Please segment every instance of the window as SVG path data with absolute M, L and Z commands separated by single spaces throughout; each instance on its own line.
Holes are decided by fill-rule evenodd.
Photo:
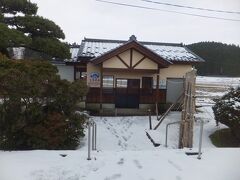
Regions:
M 114 81 L 114 77 L 109 75 L 104 75 L 103 78 L 103 93 L 109 94 L 113 93 Z
M 127 86 L 128 80 L 126 79 L 117 79 L 116 83 L 116 87 L 119 88 L 127 88 Z
M 113 88 L 114 84 L 113 85 L 114 81 L 114 77 L 112 76 L 107 75 L 103 76 L 103 87 L 106 88 Z
M 151 77 L 142 77 L 142 93 L 145 94 L 151 94 L 152 92 L 153 82 L 153 78 Z
M 84 67 L 75 67 L 75 73 L 76 79 L 81 79 L 86 80 L 87 76 L 86 68 Z

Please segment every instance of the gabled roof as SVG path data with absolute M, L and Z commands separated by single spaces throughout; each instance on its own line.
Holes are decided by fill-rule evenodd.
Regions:
M 204 60 L 200 57 L 195 54 L 182 44 L 169 43 L 151 42 L 138 41 L 134 40 L 138 43 L 147 48 L 159 56 L 163 59 L 170 62 L 177 63 L 193 63 L 204 62 Z M 129 41 L 116 40 L 98 39 L 93 39 L 85 38 L 82 42 L 79 49 L 78 56 L 79 58 L 84 57 L 88 57 L 90 61 L 97 57 L 101 56 L 106 53 L 123 45 L 124 44 L 128 43 Z
M 122 53 L 128 50 L 133 49 L 139 52 L 150 59 L 158 64 L 162 67 L 167 67 L 172 63 L 164 59 L 154 52 L 146 47 L 142 45 L 135 40 L 130 40 L 124 44 L 101 55 L 92 59 L 91 62 L 95 64 L 99 64 L 105 61 L 106 60 L 110 59 L 110 58 Z

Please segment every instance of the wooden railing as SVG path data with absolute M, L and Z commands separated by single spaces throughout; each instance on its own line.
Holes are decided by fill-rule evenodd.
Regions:
M 155 89 L 152 90 L 152 93 L 150 93 L 146 94 L 142 89 L 140 89 L 139 96 L 139 100 L 140 104 L 152 104 L 156 103 L 156 99 L 159 99 L 158 100 L 158 103 L 166 103 L 166 90 L 164 89 L 158 90 L 158 98 L 157 98 L 157 90 Z M 115 97 L 117 96 L 116 92 L 116 88 L 113 88 L 109 89 L 103 89 L 102 103 L 115 103 Z M 100 88 L 90 88 L 86 98 L 86 102 L 89 103 L 100 103 Z

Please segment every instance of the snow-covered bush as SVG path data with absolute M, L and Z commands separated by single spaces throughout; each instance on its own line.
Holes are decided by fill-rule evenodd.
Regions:
M 216 103 L 213 107 L 213 109 L 216 121 L 219 122 L 220 122 L 228 126 L 231 130 L 234 135 L 240 140 L 240 87 L 236 88 L 238 89 L 231 89 L 231 91 L 216 101 Z

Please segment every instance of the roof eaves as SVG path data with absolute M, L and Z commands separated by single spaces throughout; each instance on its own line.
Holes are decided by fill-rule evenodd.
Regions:
M 183 46 L 186 50 L 198 58 L 200 61 L 197 62 L 205 62 L 205 60 L 196 54 L 191 50 L 187 47 L 185 46 Z

